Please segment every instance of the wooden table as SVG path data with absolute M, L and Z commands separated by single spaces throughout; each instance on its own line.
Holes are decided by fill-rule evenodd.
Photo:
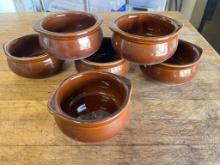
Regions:
M 142 165 L 140 164 L 171 165 L 175 164 L 182 165 L 220 165 L 220 57 L 215 51 L 207 42 L 182 15 L 176 12 L 161 13 L 183 22 L 184 26 L 180 33 L 180 37 L 201 46 L 204 50 L 200 70 L 196 77 L 192 82 L 179 86 L 167 86 L 152 82 L 145 79 L 137 66 L 133 65 L 127 77 L 132 81 L 133 86 L 132 103 L 132 117 L 126 130 L 113 139 L 100 143 L 90 144 L 78 142 L 71 139 L 62 134 L 55 123 L 54 118 L 47 112 L 47 101 L 51 94 L 62 80 L 68 76 L 77 73 L 72 63 L 66 63 L 63 72 L 46 79 L 28 79 L 17 76 L 8 69 L 7 63 L 2 48 L 0 60 L 0 164 L 26 164 L 30 165 L 49 164 L 95 164 L 103 164 L 108 165 L 113 164 L 124 165 L 133 164 Z M 42 13 L 29 13 L 25 14 L 0 14 L 0 41 L 1 45 L 6 41 L 28 33 L 33 33 L 32 27 L 35 22 L 46 15 Z M 120 13 L 104 13 L 100 14 L 104 19 L 103 28 L 105 36 L 110 36 L 111 32 L 108 28 L 109 21 L 122 14 Z

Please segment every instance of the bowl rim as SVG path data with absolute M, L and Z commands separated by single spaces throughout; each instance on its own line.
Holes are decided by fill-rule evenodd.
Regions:
M 185 64 L 174 64 L 166 63 L 166 61 L 165 61 L 162 63 L 157 65 L 165 66 L 165 67 L 180 68 L 188 67 L 192 66 L 197 63 L 201 60 L 202 52 L 203 54 L 203 49 L 199 46 L 190 42 L 180 39 L 179 38 L 178 44 L 178 46 L 180 42 L 183 43 L 191 45 L 191 47 L 196 49 L 198 52 L 198 57 L 195 61 Z M 178 50 L 178 47 L 177 48 Z
M 78 73 L 70 76 L 63 80 L 60 84 L 57 89 L 54 93 L 51 99 L 54 103 L 54 105 L 58 110 L 55 111 L 57 112 L 52 112 L 61 117 L 65 120 L 67 120 L 75 124 L 83 126 L 92 127 L 100 125 L 104 123 L 106 123 L 110 122 L 115 119 L 119 117 L 119 115 L 125 111 L 130 102 L 131 93 L 131 89 L 132 87 L 129 88 L 123 80 L 124 79 L 130 83 L 131 82 L 127 79 L 121 76 L 116 75 L 112 73 L 101 71 L 83 71 L 85 72 Z M 114 79 L 120 83 L 122 83 L 122 84 L 125 89 L 126 94 L 123 102 L 118 109 L 118 110 L 112 113 L 108 116 L 104 118 L 96 120 L 86 120 L 78 119 L 67 114 L 63 111 L 60 104 L 59 105 L 57 101 L 58 99 L 58 94 L 60 91 L 62 86 L 64 86 L 70 80 L 77 79 L 87 74 L 101 74 L 110 77 Z M 48 108 L 50 109 L 49 105 L 49 101 L 48 104 Z
M 7 57 L 14 60 L 22 62 L 22 61 L 24 62 L 36 60 L 41 60 L 49 56 L 46 51 L 42 48 L 43 51 L 44 52 L 36 56 L 30 57 L 17 57 L 12 55 L 9 51 L 9 49 L 11 45 L 12 44 L 17 41 L 18 41 L 23 38 L 30 37 L 38 37 L 39 35 L 35 33 L 30 33 L 32 34 L 26 34 L 14 39 L 12 39 L 3 44 L 3 49 L 5 53 L 6 57 Z
M 70 11 L 68 12 L 63 12 L 52 14 L 50 14 L 40 20 L 38 20 L 35 24 L 33 28 L 36 32 L 44 34 L 48 36 L 61 37 L 62 37 L 79 36 L 92 32 L 98 28 L 99 28 L 103 20 L 102 19 L 100 16 L 94 15 L 95 14 L 79 11 Z M 94 18 L 96 22 L 91 26 L 87 28 L 74 32 L 63 33 L 55 32 L 50 31 L 44 28 L 43 25 L 44 21 L 48 20 L 52 18 L 58 17 L 64 15 L 62 16 L 69 15 L 76 15 L 78 14 L 85 15 Z
M 112 21 L 111 23 L 110 21 L 109 27 L 112 31 L 118 33 L 126 38 L 137 39 L 137 40 L 150 41 L 154 41 L 155 39 L 159 41 L 164 40 L 166 40 L 170 37 L 176 34 L 183 26 L 183 24 L 178 21 L 174 19 L 161 14 L 157 14 L 148 12 L 138 12 L 136 13 L 131 13 L 120 16 Z M 161 18 L 167 20 L 168 20 L 174 24 L 175 28 L 172 32 L 172 33 L 167 34 L 162 36 L 153 36 L 155 37 L 142 36 L 129 33 L 122 30 L 118 27 L 117 22 L 120 19 L 124 17 L 133 17 L 138 16 L 140 15 L 147 15 L 152 16 L 157 18 Z
M 111 62 L 107 62 L 103 63 L 105 62 L 101 63 L 99 62 L 95 62 L 85 59 L 80 59 L 82 60 L 78 60 L 88 65 L 93 66 L 104 66 L 102 67 L 107 66 L 113 66 L 121 63 L 125 61 L 125 59 L 119 59 Z

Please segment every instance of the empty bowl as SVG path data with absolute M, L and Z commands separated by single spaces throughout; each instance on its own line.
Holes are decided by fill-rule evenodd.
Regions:
M 181 28 L 182 24 L 177 21 L 166 16 L 148 13 L 134 13 L 130 14 L 124 15 L 118 18 L 110 24 L 110 29 L 113 31 L 112 42 L 114 48 L 119 55 L 129 61 L 139 64 L 157 64 L 162 62 L 166 60 L 172 56 L 175 52 L 177 48 L 178 44 L 178 32 Z
M 124 76 L 128 73 L 129 69 L 129 62 L 126 60 L 121 58 L 117 55 L 112 47 L 110 38 L 105 37 L 100 48 L 96 53 L 89 57 L 85 59 L 75 61 L 75 66 L 78 72 L 80 72 L 90 70 L 94 70 L 110 72 L 116 74 Z
M 87 142 L 97 142 L 105 140 L 110 138 L 114 136 L 120 132 L 125 128 L 128 123 L 129 118 L 131 110 L 130 105 L 131 89 L 131 85 L 129 80 L 125 78 L 111 73 L 95 71 L 88 71 L 80 73 L 71 76 L 62 82 L 49 101 L 48 106 L 49 110 L 53 115 L 57 124 L 63 133 L 72 138 L 76 140 Z
M 171 58 L 164 62 L 160 64 L 154 65 L 144 65 L 140 66 L 140 68 L 144 74 L 145 75 L 155 80 L 157 80 L 164 83 L 171 84 L 181 84 L 189 81 L 193 79 L 198 71 L 200 59 L 202 52 L 202 48 L 196 45 L 189 42 L 183 40 L 179 40 L 179 44 L 177 50 L 174 55 Z
M 87 13 L 83 12 L 65 12 L 67 13 L 62 13 L 50 15 L 39 21 L 34 25 L 34 30 L 39 33 L 39 37 L 41 46 L 48 52 L 59 59 L 72 60 L 80 59 L 85 58 L 95 53 L 99 48 L 101 44 L 103 35 L 100 26 L 102 22 L 101 18 L 92 14 Z
M 36 34 L 29 34 L 31 35 L 26 35 L 8 42 L 4 44 L 3 48 L 5 52 L 5 56 L 6 55 L 9 68 L 15 73 L 21 76 L 31 78 L 44 78 L 52 75 L 58 72 L 62 66 L 63 62 L 63 61 L 56 58 L 48 54 L 41 48 L 39 44 L 38 35 Z

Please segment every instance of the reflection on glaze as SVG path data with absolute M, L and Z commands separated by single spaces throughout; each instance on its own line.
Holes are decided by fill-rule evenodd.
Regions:
M 73 117 L 78 119 L 85 120 L 93 120 L 102 119 L 107 117 L 111 114 L 118 110 L 119 106 L 114 96 L 107 93 L 105 91 L 109 90 L 110 87 L 111 89 L 111 83 L 106 80 L 100 80 L 102 81 L 92 82 L 87 86 L 81 88 L 81 89 L 77 91 L 72 93 L 61 105 L 62 108 L 64 112 Z
M 82 93 L 74 97 L 69 98 L 65 108 L 66 113 L 71 116 L 79 119 L 86 120 L 93 120 L 102 119 L 106 117 L 107 117 L 118 109 L 118 106 L 115 100 L 110 96 L 106 94 L 100 93 L 93 93 L 89 94 L 85 93 Z
M 90 41 L 88 37 L 82 37 L 84 38 L 79 38 L 78 40 L 79 44 L 79 48 L 80 50 L 84 50 L 90 48 L 91 46 L 91 45 Z
M 182 78 L 191 76 L 192 72 L 191 74 L 191 69 L 190 68 L 188 69 L 180 70 L 179 74 L 180 78 L 181 76 Z
M 155 45 L 156 47 L 155 52 L 155 56 L 157 56 L 157 57 L 166 55 L 168 52 L 168 43 L 162 43 L 164 44 L 159 44 Z
M 122 69 L 122 67 L 121 66 L 117 66 L 110 69 L 112 70 L 109 72 L 113 73 L 117 73 L 121 71 Z

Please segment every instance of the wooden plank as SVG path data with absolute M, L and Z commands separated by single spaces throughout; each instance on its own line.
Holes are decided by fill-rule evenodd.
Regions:
M 205 101 L 201 100 L 194 101 L 190 100 L 172 100 L 162 102 L 158 100 L 136 100 L 132 102 L 133 106 L 132 118 L 131 119 L 128 128 L 121 134 L 111 140 L 99 144 L 126 145 L 150 145 L 154 144 L 169 145 L 185 145 L 216 144 L 220 144 L 220 114 L 219 107 L 220 103 L 216 100 L 209 100 Z M 1 101 L 0 104 L 0 134 L 5 136 L 0 140 L 0 145 L 18 146 L 23 145 L 57 145 L 61 146 L 72 145 L 84 145 L 84 143 L 74 141 L 62 134 L 55 123 L 52 117 L 47 110 L 46 103 L 45 101 L 7 101 L 5 102 Z M 145 109 L 142 105 L 146 105 Z
M 197 83 L 189 83 L 177 86 L 172 86 L 161 84 L 157 82 L 150 79 L 147 79 L 143 77 L 135 77 L 131 77 L 131 79 L 136 79 L 131 81 L 133 85 L 136 92 L 132 94 L 133 98 L 141 98 L 151 100 L 155 99 L 162 100 L 177 100 L 181 99 L 186 100 L 218 100 L 220 97 L 220 91 L 219 89 L 220 83 L 205 83 L 201 82 Z M 34 85 L 29 84 L 23 85 L 24 84 L 6 85 L 0 85 L 0 99 L 3 100 L 46 100 L 50 97 L 52 93 L 57 87 L 59 83 L 55 85 L 53 84 L 42 85 L 37 83 Z
M 61 147 L 57 146 L 50 146 L 46 147 L 40 146 L 0 147 L 0 149 L 4 155 L 0 153 L 0 156 L 2 164 L 11 164 L 15 165 L 19 164 L 26 165 L 32 164 L 33 165 L 57 165 L 61 164 L 72 165 L 79 164 L 102 165 L 102 164 L 109 165 L 128 165 L 132 164 L 145 165 L 150 165 L 154 164 L 161 165 L 181 164 L 188 165 L 219 165 L 220 161 L 219 152 L 219 145 L 211 146 L 206 145 L 204 146 L 194 146 L 188 145 L 178 146 L 160 146 L 156 145 L 138 146 L 133 146 L 125 145 L 121 146 L 117 145 L 108 146 L 95 146 L 91 147 L 83 146 L 78 147 L 74 146 L 65 146 Z

